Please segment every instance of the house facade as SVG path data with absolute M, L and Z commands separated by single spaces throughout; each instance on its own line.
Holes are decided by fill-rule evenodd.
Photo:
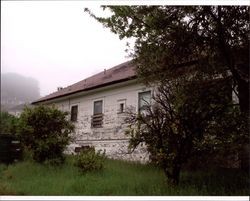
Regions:
M 130 137 L 125 134 L 127 127 L 127 125 L 124 120 L 127 114 L 125 112 L 127 108 L 133 108 L 134 112 L 136 112 L 145 104 L 145 100 L 150 100 L 152 89 L 146 87 L 142 84 L 138 82 L 134 68 L 131 62 L 126 62 L 97 74 L 65 88 L 59 88 L 57 92 L 55 92 L 36 101 L 32 104 L 39 104 L 54 105 L 59 109 L 63 111 L 68 111 L 70 115 L 69 118 L 75 125 L 75 131 L 73 134 L 74 141 L 68 148 L 68 153 L 72 153 L 79 147 L 90 146 L 94 146 L 96 150 L 105 150 L 107 156 L 111 158 L 117 159 L 134 160 L 144 162 L 148 161 L 148 155 L 145 146 L 140 146 L 132 153 L 129 152 L 128 147 Z

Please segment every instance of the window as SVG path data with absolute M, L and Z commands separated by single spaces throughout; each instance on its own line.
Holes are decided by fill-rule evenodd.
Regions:
M 94 115 L 98 114 L 102 114 L 102 110 L 103 102 L 102 100 L 98 101 L 95 101 L 94 104 Z
M 147 105 L 148 106 L 150 104 L 151 100 L 151 91 L 145 91 L 147 92 L 143 92 L 139 93 L 138 107 L 138 111 L 140 112 L 145 111 Z
M 118 100 L 117 111 L 119 113 L 124 113 L 126 108 L 125 109 L 126 105 L 126 99 L 120 99 L 122 100 Z
M 124 103 L 120 103 L 120 113 L 123 113 L 124 111 Z
M 97 101 L 94 101 L 94 108 L 91 124 L 92 127 L 95 128 L 102 127 L 103 121 L 103 101 L 101 100 Z
M 76 105 L 74 106 L 72 106 L 71 109 L 71 121 L 75 122 L 76 121 L 77 121 L 78 110 L 78 106 Z

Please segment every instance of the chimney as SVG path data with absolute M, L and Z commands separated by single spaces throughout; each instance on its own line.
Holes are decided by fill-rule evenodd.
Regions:
M 63 89 L 63 87 L 57 87 L 57 91 L 59 91 Z
M 106 69 L 104 69 L 104 74 L 106 74 Z

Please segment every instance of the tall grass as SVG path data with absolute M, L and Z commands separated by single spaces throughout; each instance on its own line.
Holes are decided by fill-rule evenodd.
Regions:
M 104 170 L 100 172 L 90 172 L 83 175 L 73 164 L 73 158 L 69 157 L 64 165 L 59 167 L 54 167 L 38 164 L 31 161 L 20 162 L 9 166 L 0 165 L 0 194 L 15 195 L 83 195 L 124 195 L 176 195 L 249 195 L 249 179 L 248 174 L 240 172 L 236 170 L 203 172 L 184 172 L 181 176 L 180 186 L 176 187 L 168 186 L 163 172 L 159 169 L 152 166 L 113 160 L 106 160 Z

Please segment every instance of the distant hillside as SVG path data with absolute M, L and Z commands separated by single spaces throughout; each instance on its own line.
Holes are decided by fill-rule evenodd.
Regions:
M 26 77 L 22 75 L 14 73 L 3 73 L 5 74 L 1 74 L 1 109 L 3 110 L 7 110 L 17 105 L 25 103 L 28 103 L 40 97 L 39 85 L 37 80 L 33 78 L 29 77 Z

